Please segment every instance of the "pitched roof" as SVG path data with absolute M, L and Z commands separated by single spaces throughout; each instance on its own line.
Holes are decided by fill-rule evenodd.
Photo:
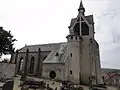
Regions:
M 67 45 L 69 44 L 65 43 L 63 44 L 61 44 L 60 47 L 55 50 L 52 51 L 43 62 L 44 64 L 47 63 L 64 63 L 64 62 L 67 58 L 68 54 L 67 56 Z M 55 55 L 58 54 L 57 56 Z
M 87 20 L 89 24 L 94 24 L 93 15 L 88 15 L 90 16 L 85 16 L 85 17 Z M 72 18 L 74 19 L 71 19 L 70 28 L 75 22 L 76 18 Z
M 45 44 L 33 45 L 29 45 L 24 47 L 20 49 L 19 48 L 19 52 L 26 52 L 26 51 L 28 48 L 30 52 L 38 51 L 39 47 L 41 50 L 42 51 L 51 51 L 60 47 L 60 45 L 65 43 L 66 42 L 63 42 L 59 43 L 55 43 Z

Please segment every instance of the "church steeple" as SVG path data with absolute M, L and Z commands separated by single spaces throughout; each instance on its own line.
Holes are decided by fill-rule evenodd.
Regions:
M 83 6 L 82 0 L 81 0 L 80 5 L 78 11 L 82 13 L 86 12 L 85 11 L 85 8 Z

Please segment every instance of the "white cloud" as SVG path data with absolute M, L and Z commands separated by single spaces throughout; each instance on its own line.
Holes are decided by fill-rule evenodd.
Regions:
M 119 5 L 120 1 L 118 0 L 111 0 L 111 2 L 110 0 L 107 8 L 101 16 L 100 22 L 99 23 L 100 27 L 99 27 L 101 32 L 99 32 L 97 36 L 98 36 L 98 39 L 100 43 L 101 49 L 100 47 L 101 52 L 101 56 L 102 64 L 103 67 L 114 68 L 120 68 L 120 63 L 119 65 L 120 61 L 119 62 L 120 55 L 119 57 L 120 49 L 120 34 L 119 27 L 120 29 L 119 23 L 120 19 L 120 15 L 119 11 L 120 7 Z

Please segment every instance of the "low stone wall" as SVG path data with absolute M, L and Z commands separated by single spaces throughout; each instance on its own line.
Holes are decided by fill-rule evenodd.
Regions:
M 4 77 L 8 78 L 12 78 L 14 76 L 15 68 L 15 64 L 7 63 L 0 63 L 0 78 Z
M 120 89 L 116 87 L 112 87 L 108 86 L 107 89 L 108 90 L 120 90 Z

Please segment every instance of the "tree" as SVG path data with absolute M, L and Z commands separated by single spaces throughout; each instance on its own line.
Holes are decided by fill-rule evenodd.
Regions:
M 15 49 L 13 46 L 15 41 L 17 40 L 15 38 L 14 40 L 12 33 L 11 35 L 11 31 L 7 31 L 2 28 L 4 27 L 0 27 L 0 58 L 4 53 L 4 55 L 13 53 Z

